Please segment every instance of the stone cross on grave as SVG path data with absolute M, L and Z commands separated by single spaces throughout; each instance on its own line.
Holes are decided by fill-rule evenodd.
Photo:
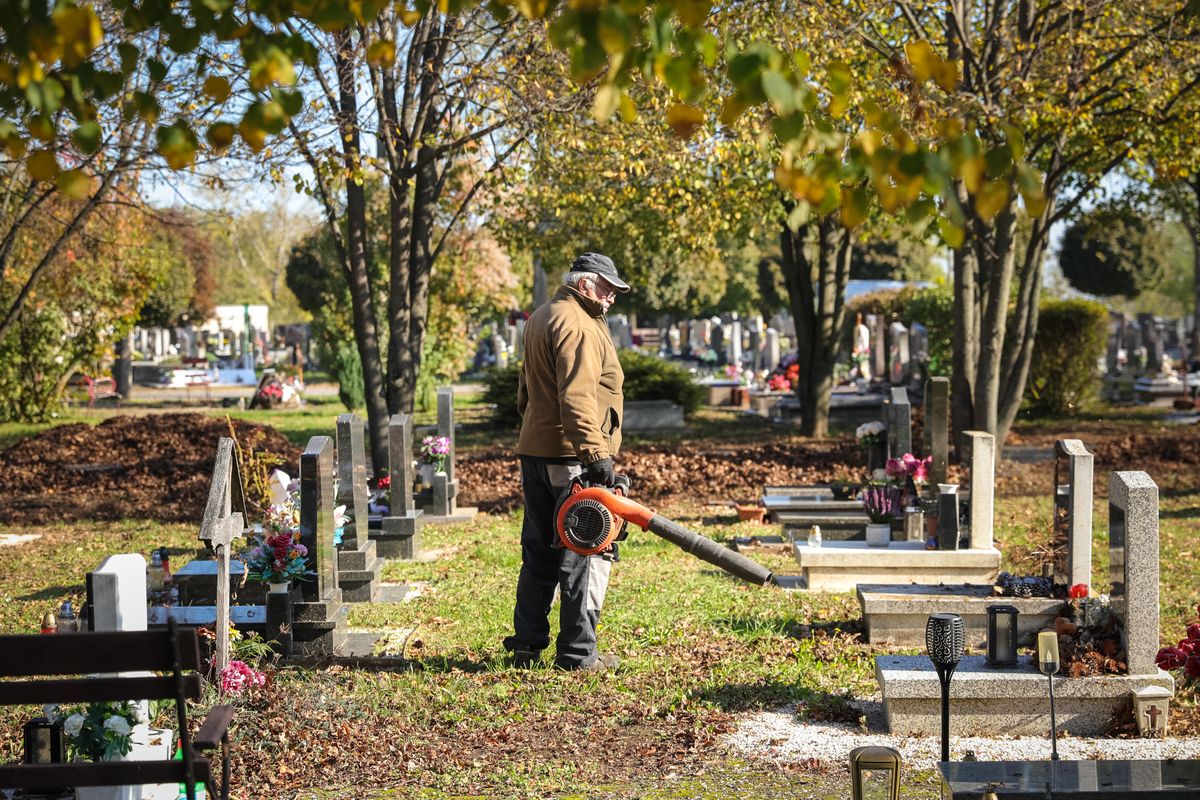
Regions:
M 229 592 L 230 583 L 229 576 L 230 546 L 234 539 L 244 536 L 246 529 L 246 512 L 242 479 L 234 441 L 228 437 L 220 437 L 210 487 L 198 538 L 213 552 L 217 565 L 216 588 L 216 611 L 215 632 L 216 638 L 215 671 L 218 675 L 229 662 L 229 629 L 230 625 Z
M 352 414 L 340 414 L 336 421 L 337 486 L 335 505 L 347 505 L 349 519 L 343 530 L 343 546 L 352 549 L 358 547 L 358 532 L 362 531 L 364 542 L 366 538 L 368 511 L 368 494 L 363 423 Z

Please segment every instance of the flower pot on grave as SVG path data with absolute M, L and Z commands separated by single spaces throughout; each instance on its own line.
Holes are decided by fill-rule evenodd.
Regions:
M 891 541 L 891 524 L 886 523 L 871 523 L 866 526 L 866 544 L 870 547 L 887 547 Z
M 268 587 L 269 593 L 276 594 L 287 594 L 290 588 L 290 581 L 283 581 L 281 582 L 269 582 Z
M 739 517 L 739 521 L 749 521 L 761 523 L 763 522 L 766 511 L 765 507 L 753 504 L 740 504 L 734 503 Z

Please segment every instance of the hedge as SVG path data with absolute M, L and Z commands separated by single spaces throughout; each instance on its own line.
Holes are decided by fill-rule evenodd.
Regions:
M 1039 321 L 1035 340 L 1030 373 L 1025 392 L 1024 408 L 1037 415 L 1060 416 L 1075 414 L 1087 403 L 1095 398 L 1098 386 L 1096 371 L 1098 362 L 1105 351 L 1107 340 L 1108 308 L 1094 301 L 1074 300 L 1043 300 L 1039 307 Z
M 670 400 L 682 406 L 685 416 L 689 416 L 701 406 L 704 393 L 702 387 L 695 383 L 689 370 L 653 355 L 644 354 L 634 350 L 618 350 L 618 357 L 625 375 L 623 388 L 625 401 L 658 400 Z M 485 387 L 484 401 L 495 406 L 493 422 L 502 427 L 517 427 L 521 421 L 516 406 L 519 369 L 519 362 L 504 368 L 492 368 L 486 371 L 483 379 Z

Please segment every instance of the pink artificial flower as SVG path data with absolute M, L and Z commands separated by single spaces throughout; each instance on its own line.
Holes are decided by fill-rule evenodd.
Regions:
M 930 468 L 932 463 L 932 457 L 930 456 L 923 460 L 917 460 L 915 465 L 911 471 L 912 477 L 915 483 L 923 483 L 927 482 Z
M 904 453 L 901 459 L 905 469 L 909 474 L 913 473 L 919 463 L 920 460 L 910 453 Z
M 885 473 L 889 479 L 899 479 L 905 477 L 908 471 L 903 462 L 899 459 L 894 458 L 890 458 L 886 461 L 885 468 Z
M 226 694 L 239 694 L 252 687 L 266 685 L 266 675 L 239 660 L 231 660 L 220 674 L 221 693 Z
M 1165 647 L 1160 649 L 1156 657 L 1156 663 L 1159 668 L 1169 671 L 1181 668 L 1188 660 L 1188 654 L 1176 647 Z

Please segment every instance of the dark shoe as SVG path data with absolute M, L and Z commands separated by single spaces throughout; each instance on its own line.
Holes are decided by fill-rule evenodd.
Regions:
M 535 667 L 539 665 L 541 660 L 541 652 L 528 650 L 514 650 L 512 653 L 512 666 L 515 668 L 525 669 Z
M 618 656 L 611 654 L 598 654 L 595 659 L 589 664 L 566 663 L 556 660 L 555 665 L 558 669 L 569 671 L 599 671 L 614 670 L 618 668 L 620 661 Z

